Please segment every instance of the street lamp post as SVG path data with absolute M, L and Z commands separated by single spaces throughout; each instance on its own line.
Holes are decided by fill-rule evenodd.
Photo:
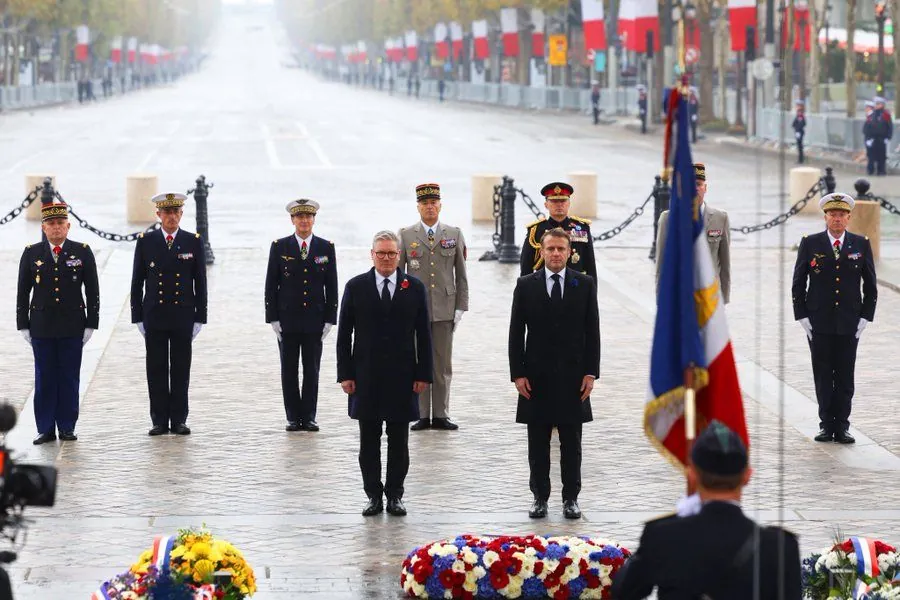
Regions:
M 696 6 L 689 0 L 684 4 L 684 14 L 686 29 L 686 39 L 684 43 L 685 48 L 693 44 L 694 38 L 694 32 L 696 13 Z M 692 65 L 686 65 L 689 72 L 693 73 L 694 70 Z M 697 48 L 698 54 L 699 52 L 699 48 Z
M 884 75 L 884 33 L 886 16 L 885 12 L 886 4 L 885 0 L 876 0 L 875 5 L 875 17 L 878 29 L 878 73 L 879 93 L 883 95 L 885 82 Z
M 808 16 L 808 5 L 807 0 L 795 0 L 795 9 L 798 19 L 798 39 L 795 43 L 795 47 L 799 46 L 800 58 L 799 62 L 800 76 L 799 100 L 805 100 L 806 96 L 806 53 L 806 27 Z
M 826 3 L 824 10 L 825 45 L 825 50 L 824 54 L 825 58 L 825 76 L 826 82 L 824 98 L 827 101 L 831 101 L 830 90 L 831 79 L 830 76 L 830 56 L 829 33 L 831 11 L 833 7 L 830 3 Z

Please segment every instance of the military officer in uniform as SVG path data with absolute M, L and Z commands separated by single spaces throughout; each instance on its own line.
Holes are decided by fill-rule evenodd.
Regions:
M 17 291 L 17 328 L 32 346 L 35 362 L 34 410 L 38 435 L 32 443 L 38 445 L 57 440 L 56 431 L 62 441 L 76 441 L 75 428 L 79 413 L 79 388 L 82 349 L 99 325 L 99 291 L 97 270 L 94 256 L 88 245 L 66 239 L 70 228 L 67 205 L 61 202 L 43 205 L 41 210 L 42 228 L 47 241 L 26 247 L 20 260 Z
M 704 201 L 707 189 L 705 165 L 697 162 L 694 166 L 697 195 L 702 204 L 702 208 L 704 216 L 704 227 L 711 254 L 714 271 L 717 273 L 723 298 L 726 304 L 730 302 L 730 226 L 727 212 L 713 207 Z M 656 281 L 658 287 L 667 232 L 668 210 L 661 213 L 658 225 L 657 242 Z
M 856 201 L 847 194 L 833 193 L 822 197 L 819 204 L 825 215 L 826 230 L 803 238 L 800 244 L 794 270 L 792 289 L 794 317 L 803 327 L 809 341 L 821 429 L 814 439 L 820 442 L 834 441 L 851 445 L 855 440 L 848 432 L 854 385 L 855 362 L 860 335 L 874 316 L 877 299 L 877 283 L 872 250 L 868 238 L 846 231 Z
M 207 321 L 207 281 L 204 245 L 200 235 L 179 229 L 186 195 L 174 193 L 163 193 L 153 198 L 161 224 L 161 229 L 140 236 L 136 243 L 131 290 L 131 317 L 145 341 L 147 376 L 152 426 L 148 434 L 156 436 L 172 432 L 180 436 L 192 433 L 186 423 L 188 412 L 188 393 L 193 341 Z
M 434 380 L 419 397 L 420 419 L 410 427 L 414 431 L 429 429 L 457 430 L 459 426 L 450 420 L 449 403 L 449 391 L 452 374 L 452 345 L 454 332 L 468 306 L 468 286 L 465 263 L 467 256 L 466 243 L 460 228 L 439 222 L 441 207 L 440 188 L 438 184 L 430 183 L 416 186 L 417 206 L 421 219 L 418 223 L 400 230 L 400 258 L 399 267 L 423 282 L 428 295 L 433 351 Z
M 589 220 L 568 215 L 573 187 L 563 182 L 552 182 L 543 187 L 541 193 L 545 198 L 545 206 L 550 214 L 549 218 L 543 218 L 529 224 L 520 259 L 520 276 L 524 276 L 542 268 L 544 263 L 541 253 L 541 238 L 547 230 L 561 228 L 569 234 L 571 245 L 571 253 L 566 268 L 589 275 L 596 283 L 597 277 L 594 249 Z
M 679 518 L 668 516 L 645 523 L 638 550 L 614 577 L 611 595 L 614 600 L 634 600 L 646 598 L 656 586 L 659 600 L 698 598 L 738 600 L 801 600 L 801 569 L 798 540 L 792 533 L 778 527 L 761 527 L 743 513 L 740 503 L 742 492 L 751 475 L 746 449 L 740 437 L 721 422 L 715 420 L 695 439 L 688 468 L 688 480 L 698 491 L 702 505 L 698 514 Z
M 320 205 L 313 200 L 300 199 L 291 202 L 285 207 L 296 230 L 293 234 L 274 241 L 271 247 L 265 285 L 265 319 L 271 325 L 278 341 L 281 363 L 281 381 L 287 421 L 286 431 L 319 431 L 316 416 L 320 366 L 323 342 L 337 321 L 337 276 L 334 243 L 313 234 L 313 227 Z M 301 391 L 297 373 L 302 355 L 303 381 Z

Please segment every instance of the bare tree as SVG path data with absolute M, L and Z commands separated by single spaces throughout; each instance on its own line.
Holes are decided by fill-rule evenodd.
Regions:
M 846 113 L 847 117 L 852 118 L 856 116 L 856 81 L 855 77 L 856 65 L 856 54 L 854 50 L 854 43 L 856 23 L 856 14 L 857 0 L 847 0 L 847 34 L 845 76 L 847 103 Z
M 699 28 L 700 42 L 700 52 L 699 69 L 701 81 L 699 90 L 700 94 L 699 100 L 700 108 L 699 118 L 702 123 L 711 121 L 715 119 L 713 95 L 714 45 L 712 25 L 712 7 L 716 0 L 700 0 L 697 4 L 697 16 L 695 26 Z
M 821 101 L 822 97 L 820 79 L 820 50 L 818 42 L 819 31 L 824 27 L 825 8 L 826 0 L 815 0 L 809 3 L 810 41 L 810 49 L 807 75 L 811 92 L 810 99 L 810 112 L 819 112 L 821 108 Z
M 900 49 L 900 27 L 894 25 L 892 34 L 894 51 L 893 56 L 894 63 L 893 80 L 895 90 L 894 109 L 894 115 L 900 114 L 900 96 L 897 92 L 900 88 Z M 890 0 L 890 13 L 896 24 L 897 17 L 900 16 L 900 0 Z

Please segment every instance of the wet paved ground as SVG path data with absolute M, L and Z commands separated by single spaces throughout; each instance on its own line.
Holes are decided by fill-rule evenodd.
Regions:
M 472 260 L 487 249 L 492 228 L 471 224 L 470 175 L 490 171 L 509 173 L 535 195 L 542 183 L 585 168 L 600 173 L 598 232 L 619 223 L 648 194 L 661 159 L 655 143 L 618 128 L 591 128 L 579 117 L 437 104 L 319 81 L 306 72 L 283 68 L 279 34 L 256 33 L 252 52 L 231 43 L 248 24 L 226 19 L 206 70 L 176 85 L 89 107 L 73 107 L 0 117 L 1 156 L 0 186 L 11 207 L 21 196 L 25 172 L 54 172 L 65 196 L 95 224 L 117 231 L 135 230 L 124 223 L 124 176 L 139 170 L 158 174 L 163 188 L 186 189 L 201 171 L 217 184 L 211 195 L 211 231 L 218 262 L 210 270 L 210 321 L 195 342 L 189 438 L 150 438 L 143 345 L 126 309 L 132 247 L 103 241 L 73 227 L 72 238 L 90 243 L 97 251 L 103 296 L 101 328 L 86 348 L 79 441 L 33 449 L 29 404 L 9 442 L 35 460 L 55 460 L 61 472 L 56 507 L 28 512 L 37 519 L 12 571 L 19 599 L 86 598 L 101 580 L 127 567 L 156 534 L 203 523 L 243 549 L 258 575 L 261 598 L 396 598 L 400 559 L 415 545 L 460 533 L 574 533 L 610 536 L 634 547 L 644 520 L 671 509 L 684 487 L 678 476 L 646 443 L 641 425 L 653 315 L 653 265 L 645 258 L 653 222 L 644 215 L 612 243 L 598 246 L 603 352 L 593 423 L 584 428 L 583 522 L 565 522 L 555 493 L 547 523 L 529 521 L 525 429 L 514 423 L 515 398 L 506 363 L 506 331 L 516 267 Z M 323 203 L 316 232 L 336 242 L 340 283 L 368 268 L 366 248 L 374 231 L 416 221 L 413 186 L 428 179 L 443 184 L 445 221 L 463 226 L 472 247 L 469 263 L 471 306 L 456 335 L 451 413 L 462 426 L 457 433 L 429 431 L 411 435 L 412 466 L 407 483 L 408 518 L 361 518 L 364 499 L 356 460 L 357 432 L 335 378 L 333 334 L 324 345 L 318 434 L 284 432 L 276 345 L 263 313 L 262 290 L 268 243 L 291 230 L 282 206 L 300 194 Z M 885 364 L 900 351 L 900 295 L 882 286 L 876 322 L 866 330 L 860 347 L 853 423 L 861 443 L 851 449 L 814 443 L 814 392 L 806 342 L 790 314 L 789 285 L 793 242 L 822 226 L 817 217 L 799 216 L 777 231 L 734 239 L 732 302 L 727 309 L 750 421 L 755 476 L 745 499 L 750 514 L 768 522 L 782 521 L 800 535 L 804 553 L 828 543 L 835 529 L 898 541 L 900 438 L 894 423 L 898 385 Z M 778 162 L 706 140 L 696 150 L 711 174 L 710 200 L 728 210 L 735 226 L 758 221 L 778 213 Z M 33 389 L 31 351 L 10 325 L 0 335 L 0 396 L 21 407 Z M 0 230 L 0 321 L 14 323 L 14 277 L 22 245 L 39 237 L 37 225 L 18 219 Z M 885 215 L 884 264 L 893 265 L 900 254 L 900 224 Z

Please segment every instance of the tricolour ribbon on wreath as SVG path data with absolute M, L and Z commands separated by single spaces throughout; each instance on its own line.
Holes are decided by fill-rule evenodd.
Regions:
M 853 600 L 864 600 L 867 596 L 869 588 L 865 578 L 876 578 L 879 574 L 879 570 L 877 557 L 874 540 L 855 536 L 850 538 L 853 545 L 855 554 L 857 559 L 857 580 L 854 585 L 853 590 Z
M 177 539 L 176 536 L 155 536 L 152 548 L 152 563 L 157 570 L 160 576 L 168 577 L 170 572 L 170 554 L 175 545 Z M 100 588 L 92 594 L 90 600 L 111 600 L 109 593 L 108 583 L 104 583 Z M 206 598 L 204 597 L 198 595 L 198 598 Z

